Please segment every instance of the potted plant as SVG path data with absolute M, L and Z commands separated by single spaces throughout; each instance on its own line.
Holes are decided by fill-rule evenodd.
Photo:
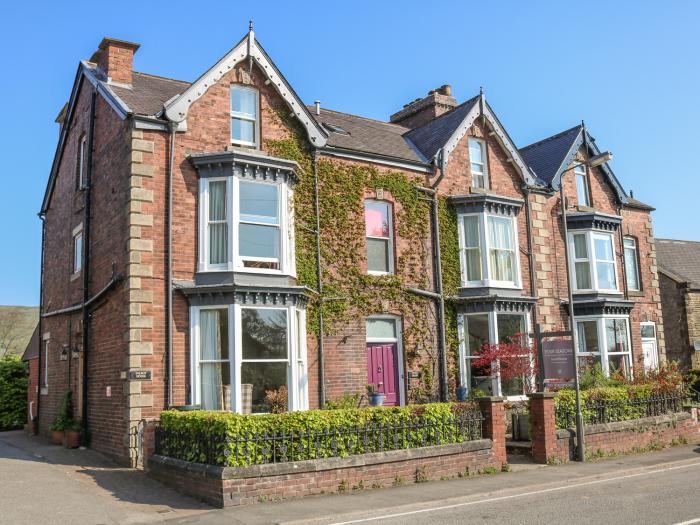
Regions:
M 51 432 L 51 442 L 58 445 L 62 444 L 65 434 L 66 429 L 71 425 L 73 418 L 72 414 L 73 410 L 72 401 L 72 393 L 69 389 L 64 395 L 59 406 L 57 415 L 54 421 L 49 428 Z
M 66 448 L 78 448 L 80 444 L 82 427 L 81 422 L 77 420 L 71 420 L 69 424 L 65 427 L 65 441 L 64 441 Z
M 377 391 L 375 385 L 369 383 L 366 387 L 367 391 L 368 399 L 370 406 L 382 406 L 384 401 L 385 394 Z
M 468 397 L 468 387 L 464 386 L 459 386 L 457 389 L 457 400 L 461 402 L 467 401 Z

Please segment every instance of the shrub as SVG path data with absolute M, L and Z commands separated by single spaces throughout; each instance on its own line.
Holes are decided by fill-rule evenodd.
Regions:
M 345 394 L 342 396 L 333 400 L 327 400 L 326 402 L 325 409 L 331 410 L 332 409 L 348 409 L 357 408 L 360 404 L 362 398 L 362 394 L 357 393 L 355 394 Z
M 469 439 L 466 428 L 460 433 L 455 419 L 477 410 L 473 403 L 435 403 L 402 407 L 377 407 L 313 410 L 275 414 L 245 415 L 225 412 L 168 410 L 161 413 L 160 426 L 166 432 L 161 440 L 161 450 L 163 454 L 188 461 L 234 466 L 245 466 L 264 463 L 269 459 L 271 445 L 278 455 L 285 454 L 291 459 L 300 460 L 328 457 L 345 457 L 356 451 L 358 446 L 366 453 L 395 448 L 416 448 L 424 445 L 425 427 L 420 424 L 439 423 L 428 429 L 430 440 L 441 443 L 460 442 Z M 275 441 L 262 438 L 276 434 Z M 389 430 L 389 427 L 398 428 L 398 432 Z M 213 446 L 216 453 L 210 454 Z
M 65 392 L 58 409 L 57 415 L 54 421 L 50 426 L 50 430 L 54 431 L 71 430 L 74 426 L 73 414 L 72 391 L 69 390 Z
M 27 390 L 28 386 L 27 367 L 18 355 L 8 355 L 0 359 L 0 431 L 21 428 L 27 420 Z

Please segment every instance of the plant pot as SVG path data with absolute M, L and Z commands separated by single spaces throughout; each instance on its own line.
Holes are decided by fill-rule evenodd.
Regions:
M 385 394 L 381 393 L 376 393 L 374 394 L 370 394 L 369 397 L 369 402 L 370 406 L 382 406 L 385 398 Z
M 466 401 L 468 397 L 468 388 L 466 387 L 459 387 L 457 390 L 457 400 L 461 402 Z
M 70 430 L 65 432 L 65 439 L 64 443 L 66 447 L 71 449 L 78 448 L 80 444 L 80 438 L 81 434 L 80 431 Z
M 63 430 L 52 430 L 51 433 L 51 440 L 52 444 L 58 445 L 62 444 L 65 433 Z

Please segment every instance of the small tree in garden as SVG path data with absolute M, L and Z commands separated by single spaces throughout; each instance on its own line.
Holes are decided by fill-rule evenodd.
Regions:
M 506 342 L 495 344 L 484 344 L 478 351 L 479 357 L 471 362 L 473 367 L 483 370 L 488 375 L 492 377 L 500 376 L 501 382 L 506 383 L 518 379 L 523 380 L 524 393 L 534 392 L 536 385 L 535 381 L 537 369 L 537 353 L 535 345 L 527 346 L 522 344 L 523 334 L 516 334 L 511 338 L 507 338 Z

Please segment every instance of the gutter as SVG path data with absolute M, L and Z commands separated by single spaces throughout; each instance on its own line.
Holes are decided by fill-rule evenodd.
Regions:
M 104 287 L 84 303 L 82 302 L 69 307 L 41 314 L 39 319 L 69 314 L 82 310 L 83 307 L 89 307 L 103 296 L 124 278 L 123 274 L 117 274 L 112 276 L 112 277 Z

